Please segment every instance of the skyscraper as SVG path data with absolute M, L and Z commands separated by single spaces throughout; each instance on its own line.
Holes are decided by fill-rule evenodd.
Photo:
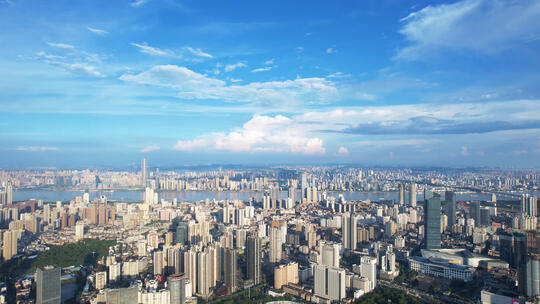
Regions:
M 260 245 L 260 241 L 257 235 L 254 233 L 248 236 L 247 240 L 246 255 L 246 259 L 247 275 L 249 280 L 253 280 L 252 281 L 255 286 L 261 282 L 261 272 L 260 274 L 261 269 L 260 252 L 261 248 Z
M 370 290 L 373 290 L 376 286 L 376 279 L 377 271 L 376 269 L 377 259 L 373 257 L 366 256 L 362 256 L 360 262 L 361 263 L 360 267 L 361 277 L 365 277 L 369 280 L 370 284 Z
M 537 197 L 523 194 L 521 198 L 521 209 L 522 213 L 527 215 L 530 216 L 536 217 L 537 215 Z
M 8 230 L 3 233 L 3 244 L 2 253 L 4 260 L 5 261 L 6 261 L 10 260 L 13 256 L 17 254 L 17 250 L 18 236 L 17 231 L 12 230 Z
M 353 250 L 357 250 L 357 220 L 354 214 L 347 213 L 342 216 L 342 237 L 343 245 L 345 249 Z
M 405 188 L 403 183 L 399 183 L 398 188 L 399 192 L 398 190 L 399 197 L 398 195 L 398 201 L 399 205 L 403 205 L 405 201 Z
M 314 269 L 314 291 L 315 295 L 328 299 L 333 302 L 334 301 L 339 301 L 346 297 L 345 290 L 345 270 L 338 268 L 328 266 L 324 265 L 316 265 Z
M 170 294 L 170 304 L 183 304 L 185 301 L 185 278 L 183 274 L 174 274 L 176 275 L 172 275 L 167 278 L 167 289 L 169 290 Z
M 141 185 L 142 187 L 146 187 L 147 183 L 147 165 L 146 158 L 143 158 L 141 162 Z
M 56 268 L 51 266 L 45 266 L 37 269 L 36 274 L 36 282 L 37 286 L 36 297 L 36 304 L 61 304 L 61 298 L 60 268 Z
M 445 194 L 445 212 L 447 216 L 448 220 L 448 226 L 451 228 L 456 222 L 456 196 L 454 192 L 450 191 L 446 191 Z
M 480 219 L 480 202 L 476 201 L 477 202 L 471 202 L 469 209 L 469 214 L 470 218 L 474 219 L 475 226 L 477 227 L 481 226 Z
M 424 243 L 426 249 L 439 249 L 441 245 L 440 226 L 441 228 L 441 203 L 439 195 L 435 195 L 425 201 L 424 213 L 425 219 L 425 245 Z
M 540 263 L 538 255 L 530 255 L 526 257 L 526 262 L 521 265 L 519 271 L 519 284 L 518 282 L 520 292 L 528 297 L 532 298 L 536 297 L 540 295 Z
M 416 196 L 417 186 L 415 182 L 411 182 L 410 184 L 409 195 L 409 205 L 412 207 L 416 207 L 417 199 L 416 201 Z
M 280 229 L 272 227 L 270 231 L 270 244 L 269 259 L 271 263 L 276 263 L 280 261 L 281 259 L 282 252 L 281 233 Z
M 237 291 L 238 287 L 238 278 L 237 263 L 238 251 L 235 249 L 224 248 L 223 256 L 224 262 L 223 261 L 224 272 L 224 281 L 225 285 L 229 288 L 230 292 L 233 293 Z

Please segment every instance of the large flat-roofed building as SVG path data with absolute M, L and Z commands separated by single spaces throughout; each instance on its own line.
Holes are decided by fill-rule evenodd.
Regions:
M 453 279 L 465 281 L 469 281 L 473 278 L 474 270 L 468 267 L 460 265 L 451 264 L 448 260 L 442 259 L 432 258 L 428 259 L 420 257 L 412 257 L 408 259 L 410 266 L 410 268 L 421 273 L 433 276 L 442 277 L 452 280 Z

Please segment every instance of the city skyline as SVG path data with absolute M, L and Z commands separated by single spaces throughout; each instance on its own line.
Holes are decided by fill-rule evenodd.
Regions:
M 540 3 L 533 1 L 489 1 L 485 0 L 336 3 L 255 2 L 213 3 L 197 1 L 150 0 L 80 3 L 65 2 L 43 3 L 11 0 L 0 2 L 0 24 L 3 28 L 1 56 L 2 77 L 0 105 L 0 168 L 18 168 L 42 166 L 65 167 L 128 167 L 144 157 L 155 166 L 219 163 L 248 165 L 285 164 L 351 164 L 393 166 L 489 166 L 531 168 L 540 162 L 540 80 L 538 76 L 540 41 Z

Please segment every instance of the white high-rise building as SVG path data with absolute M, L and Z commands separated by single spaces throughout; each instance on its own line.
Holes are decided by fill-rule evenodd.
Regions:
M 270 257 L 270 262 L 273 263 L 277 263 L 281 260 L 282 250 L 281 234 L 281 230 L 276 228 L 272 227 L 270 231 L 270 251 L 269 253 Z
M 84 223 L 80 222 L 78 222 L 75 227 L 75 232 L 76 240 L 78 241 L 83 239 L 84 237 Z
M 369 280 L 370 284 L 370 291 L 374 289 L 376 286 L 376 282 L 377 276 L 376 278 L 377 271 L 376 269 L 377 259 L 372 257 L 367 256 L 363 256 L 362 258 L 361 256 L 361 263 L 360 267 L 361 275 L 362 277 L 366 277 Z
M 146 158 L 143 158 L 141 162 L 141 185 L 144 187 L 148 186 L 147 185 L 147 167 Z
M 412 207 L 416 207 L 417 200 L 416 197 L 417 186 L 415 182 L 411 182 L 410 184 L 409 195 L 409 205 Z
M 321 259 L 321 264 L 324 265 L 339 268 L 340 264 L 340 247 L 342 247 L 338 244 L 321 241 L 320 247 Z
M 328 266 L 324 265 L 316 265 L 314 269 L 314 291 L 315 295 L 333 301 L 339 301 L 345 298 L 346 294 L 345 289 L 345 270 L 338 268 Z
M 95 275 L 95 287 L 97 290 L 101 290 L 106 287 L 107 281 L 107 273 L 104 271 L 100 272 L 96 272 Z

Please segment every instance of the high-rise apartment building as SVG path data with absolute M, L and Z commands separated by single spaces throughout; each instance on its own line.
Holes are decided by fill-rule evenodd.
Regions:
M 272 227 L 270 230 L 270 244 L 269 259 L 271 263 L 277 263 L 281 260 L 282 252 L 281 232 L 280 229 Z
M 142 187 L 146 187 L 147 185 L 147 165 L 146 158 L 143 158 L 141 162 L 141 185 Z
M 398 188 L 398 201 L 399 205 L 404 205 L 405 199 L 405 187 L 403 183 L 399 183 Z
M 346 296 L 345 289 L 345 270 L 338 268 L 328 266 L 324 265 L 316 265 L 314 269 L 314 294 L 319 297 L 326 299 L 332 302 L 335 301 L 340 301 Z
M 415 182 L 411 182 L 409 188 L 409 205 L 412 207 L 416 207 L 417 200 L 416 197 L 417 186 Z
M 238 251 L 235 249 L 224 248 L 223 251 L 223 263 L 224 282 L 227 287 L 232 294 L 238 290 L 238 274 L 237 265 Z

